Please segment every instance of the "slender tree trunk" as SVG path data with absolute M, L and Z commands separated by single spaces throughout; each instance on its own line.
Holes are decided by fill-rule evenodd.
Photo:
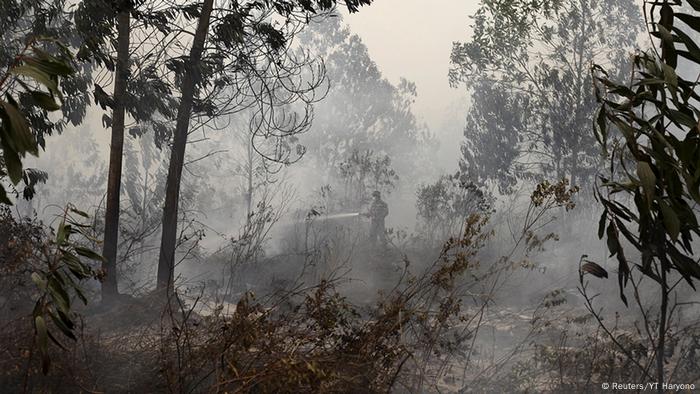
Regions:
M 146 212 L 148 205 L 147 195 L 148 191 L 148 182 L 149 174 L 147 166 L 144 166 L 145 170 L 144 181 L 142 192 L 141 220 L 141 231 L 140 254 L 139 261 L 142 265 L 144 261 L 145 235 L 147 231 L 147 226 L 146 222 L 147 218 Z
M 586 35 L 586 20 L 587 16 L 586 11 L 590 9 L 588 1 L 580 0 L 579 4 L 581 11 L 581 26 L 579 40 L 580 40 L 577 53 L 578 59 L 576 66 L 576 72 L 577 72 L 575 84 L 576 97 L 575 108 L 573 114 L 575 123 L 582 117 L 581 114 L 583 110 L 582 103 L 585 86 L 583 82 L 585 78 L 585 73 L 588 72 L 588 67 L 584 68 L 585 60 L 584 62 Z M 577 136 L 571 147 L 572 158 L 571 161 L 571 173 L 570 186 L 576 186 L 578 169 L 578 155 L 581 145 L 580 141 L 582 141 L 581 137 Z M 572 128 L 572 132 L 576 133 L 576 128 Z
M 252 212 L 253 188 L 254 155 L 255 153 L 253 150 L 252 141 L 249 141 L 248 144 L 247 161 L 248 159 L 247 167 L 247 190 L 246 197 L 247 211 L 247 215 L 246 224 L 250 225 L 251 218 Z
M 182 84 L 182 93 L 177 115 L 166 186 L 166 192 L 163 219 L 162 235 L 158 268 L 157 283 L 157 288 L 172 291 L 174 282 L 174 266 L 176 243 L 178 208 L 181 178 L 184 162 L 185 151 L 196 83 L 199 76 L 199 64 L 208 32 L 210 18 L 213 6 L 213 0 L 204 0 L 203 5 L 188 59 L 185 64 L 185 72 Z
M 106 274 L 102 287 L 102 298 L 103 302 L 114 298 L 118 293 L 116 268 L 120 203 L 120 195 L 125 119 L 125 100 L 127 80 L 129 75 L 129 65 L 130 14 L 128 9 L 120 10 L 117 16 L 117 58 L 113 98 L 114 99 L 108 182 L 105 217 L 105 235 L 103 249 L 104 260 L 102 267 Z
M 666 271 L 664 263 L 662 261 L 659 265 L 661 268 L 661 283 L 662 297 L 660 309 L 658 341 L 656 352 L 657 386 L 657 393 L 664 393 L 663 385 L 665 376 L 664 371 L 665 344 L 667 325 L 668 298 L 669 292 L 667 282 Z

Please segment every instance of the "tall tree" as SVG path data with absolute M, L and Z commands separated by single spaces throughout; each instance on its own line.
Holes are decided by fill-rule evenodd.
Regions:
M 159 9 L 152 2 L 125 0 L 107 2 L 100 0 L 87 0 L 80 3 L 75 18 L 77 28 L 83 39 L 78 54 L 79 59 L 102 68 L 103 75 L 113 75 L 113 94 L 109 95 L 101 85 L 102 81 L 97 78 L 94 82 L 94 95 L 96 103 L 106 110 L 111 108 L 111 114 L 103 114 L 103 125 L 111 130 L 110 153 L 105 214 L 105 235 L 103 247 L 104 262 L 102 267 L 105 274 L 102 289 L 102 299 L 107 302 L 118 293 L 117 262 L 118 251 L 120 203 L 122 178 L 122 162 L 124 146 L 124 134 L 127 127 L 127 114 L 139 123 L 138 127 L 134 127 L 129 130 L 132 134 L 142 134 L 149 124 L 154 124 L 155 137 L 158 144 L 164 137 L 159 121 L 159 117 L 167 119 L 172 117 L 173 102 L 170 91 L 169 80 L 157 70 L 163 65 L 165 54 L 170 48 L 166 45 L 149 41 L 149 37 L 166 38 L 171 32 L 167 19 L 176 16 L 180 10 L 177 6 L 161 5 Z M 140 41 L 132 44 L 132 25 L 136 21 L 135 31 L 140 33 Z M 132 64 L 137 71 L 133 76 L 130 71 Z
M 129 3 L 124 1 L 117 10 L 117 57 L 113 97 L 112 128 L 105 216 L 105 232 L 103 248 L 103 260 L 102 269 L 107 273 L 102 284 L 102 299 L 107 300 L 118 293 L 116 266 L 119 223 L 120 190 L 122 175 L 122 162 L 124 142 L 126 89 L 129 72 L 129 59 L 130 25 L 131 21 Z
M 284 55 L 288 53 L 289 38 L 312 17 L 335 8 L 336 0 L 274 1 L 252 1 L 241 4 L 235 3 L 215 10 L 221 14 L 213 18 L 214 0 L 207 0 L 196 4 L 197 24 L 188 55 L 182 62 L 183 72 L 181 94 L 173 140 L 166 189 L 166 197 L 163 216 L 163 227 L 158 270 L 157 284 L 159 289 L 173 289 L 179 194 L 183 167 L 185 162 L 185 151 L 192 113 L 202 87 L 213 81 L 212 74 L 207 75 L 208 66 L 231 72 L 231 64 L 235 75 L 244 70 L 259 71 L 251 62 L 268 60 L 268 71 L 276 65 L 283 67 Z M 274 111 L 264 109 L 259 112 L 260 117 L 271 119 L 271 123 L 285 123 L 291 120 L 278 119 Z M 354 12 L 362 5 L 369 4 L 372 0 L 346 0 L 349 12 Z M 226 85 L 231 79 L 224 76 L 217 82 Z M 214 46 L 208 51 L 204 50 L 207 40 Z M 245 74 L 255 84 L 255 73 Z M 272 93 L 285 86 L 272 87 Z M 280 24 L 273 22 L 280 18 L 285 22 Z M 285 160 L 279 153 L 275 159 Z M 263 92 L 270 91 L 270 87 L 265 86 Z M 283 100 L 282 105 L 292 103 Z M 210 97 L 209 103 L 214 105 Z
M 174 278 L 174 264 L 177 228 L 177 221 L 180 186 L 191 113 L 195 94 L 195 86 L 197 82 L 197 71 L 209 30 L 209 26 L 214 0 L 205 0 L 203 3 L 188 59 L 185 63 L 185 70 L 181 93 L 182 95 L 177 115 L 166 186 L 166 192 L 163 219 L 163 227 L 157 277 L 157 287 L 171 289 Z
M 638 7 L 633 0 L 598 1 L 594 0 L 557 0 L 537 2 L 510 2 L 483 0 L 474 17 L 474 33 L 470 42 L 454 44 L 451 57 L 450 81 L 455 85 L 462 83 L 473 91 L 472 106 L 467 118 L 460 170 L 478 182 L 496 181 L 504 192 L 519 178 L 537 178 L 544 174 L 571 178 L 573 184 L 590 184 L 599 165 L 599 161 L 591 135 L 585 132 L 595 112 L 595 100 L 590 94 L 592 83 L 589 68 L 593 62 L 606 65 L 610 70 L 620 70 L 626 60 L 627 48 L 631 49 L 643 25 Z
M 411 108 L 418 93 L 415 84 L 403 78 L 396 85 L 387 80 L 369 54 L 367 47 L 358 35 L 354 35 L 339 16 L 311 24 L 300 36 L 299 44 L 324 60 L 330 85 L 329 93 L 315 107 L 315 117 L 309 133 L 301 137 L 302 142 L 317 160 L 318 167 L 327 170 L 326 176 L 334 175 L 341 163 L 351 156 L 354 150 L 362 152 L 370 150 L 388 155 L 393 159 L 395 168 L 420 170 L 421 166 L 415 153 L 421 147 L 431 142 L 427 129 L 415 116 Z
M 255 190 L 270 181 L 269 173 L 265 157 L 256 152 L 252 139 L 255 136 L 251 133 L 239 133 L 237 138 L 240 145 L 243 149 L 242 153 L 242 157 L 237 167 L 236 175 L 241 176 L 243 181 L 239 188 L 244 200 L 246 216 L 246 224 L 249 225 L 252 218 L 255 198 Z

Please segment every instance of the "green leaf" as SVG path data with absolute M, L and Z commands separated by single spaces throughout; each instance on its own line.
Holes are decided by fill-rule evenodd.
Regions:
M 101 255 L 87 248 L 81 247 L 76 246 L 75 249 L 76 253 L 82 256 L 93 260 L 100 261 L 105 261 L 105 258 Z
M 68 322 L 64 321 L 63 316 L 57 317 L 54 313 L 49 312 L 48 314 L 56 326 L 60 329 L 63 334 L 73 340 L 77 340 L 72 330 L 67 323 L 73 324 L 72 322 Z M 61 347 L 60 343 L 56 343 Z
M 68 350 L 52 333 L 53 332 L 49 331 L 47 333 L 50 340 L 55 344 L 65 351 Z
M 684 31 L 674 26 L 673 31 L 677 36 L 681 40 L 688 50 L 688 54 L 689 54 L 690 60 L 695 61 L 696 63 L 700 62 L 700 49 L 691 37 L 687 35 Z M 679 50 L 679 54 L 681 53 Z
M 78 297 L 83 303 L 86 306 L 88 302 L 80 286 L 79 286 L 69 275 L 65 277 L 70 284 Z M 82 272 L 80 275 L 76 275 L 76 278 L 80 279 L 85 277 L 86 276 L 82 276 Z
M 642 186 L 646 198 L 647 204 L 650 207 L 654 197 L 655 193 L 656 177 L 649 163 L 645 161 L 638 161 L 637 164 L 637 175 L 639 176 Z
M 44 374 L 48 373 L 50 365 L 50 360 L 48 357 L 48 333 L 46 323 L 43 317 L 39 315 L 34 318 L 37 340 L 37 345 L 42 355 L 42 370 Z
M 16 151 L 8 147 L 6 142 L 7 138 L 3 138 L 2 141 L 3 152 L 4 162 L 6 168 L 11 182 L 15 185 L 21 180 L 22 176 L 22 163 L 20 158 Z
M 61 92 L 58 88 L 58 81 L 45 72 L 34 66 L 28 65 L 21 65 L 12 69 L 12 73 L 16 75 L 23 76 L 30 78 L 39 83 L 43 85 L 52 93 L 60 98 L 62 98 Z
M 56 239 L 56 243 L 60 245 L 61 245 L 66 241 L 70 231 L 69 226 L 63 221 L 59 224 Z
M 694 30 L 700 32 L 700 17 L 694 16 L 688 14 L 682 13 L 677 13 L 676 12 L 675 17 L 683 22 Z
M 607 140 L 607 122 L 606 115 L 605 106 L 601 106 L 597 114 L 596 119 L 596 123 L 597 127 L 595 135 L 600 145 L 605 149 Z
M 678 271 L 684 278 L 689 285 L 694 289 L 695 287 L 692 281 L 692 278 L 700 279 L 700 267 L 697 262 L 693 259 L 685 255 L 680 252 L 673 246 L 668 246 L 668 253 L 675 266 Z
M 77 209 L 78 208 L 72 207 L 70 207 L 70 211 L 83 217 L 89 219 L 89 215 L 85 212 Z
M 32 91 L 30 94 L 35 104 L 39 107 L 48 111 L 54 111 L 60 109 L 61 105 L 57 103 L 51 95 L 43 92 L 37 91 Z
M 49 279 L 47 288 L 52 299 L 56 305 L 58 309 L 64 313 L 68 314 L 70 311 L 70 301 L 69 297 L 67 293 L 61 284 L 57 281 L 55 276 L 49 277 Z
M 79 279 L 83 279 L 90 276 L 90 268 L 85 264 L 74 254 L 68 251 L 63 251 L 61 259 L 68 267 L 75 277 Z M 70 279 L 70 277 L 67 278 Z
M 697 128 L 698 123 L 692 116 L 671 108 L 666 108 L 666 113 L 671 120 L 678 124 L 683 125 L 691 129 Z
M 657 27 L 658 27 L 662 42 L 663 56 L 667 65 L 673 68 L 675 68 L 677 64 L 677 54 L 675 48 L 674 40 L 672 34 L 665 27 L 658 23 Z
M 696 11 L 700 11 L 700 0 L 687 0 L 690 6 Z
M 662 212 L 663 218 L 664 226 L 669 235 L 674 242 L 677 241 L 680 230 L 680 226 L 681 224 L 679 219 L 675 212 L 665 200 L 661 200 L 659 203 Z
M 608 272 L 597 263 L 591 261 L 587 261 L 586 263 L 582 265 L 581 270 L 582 272 L 589 273 L 599 278 L 608 278 Z
M 606 235 L 607 233 L 607 243 L 608 249 L 610 253 L 610 257 L 614 256 L 619 252 L 620 248 L 618 237 L 614 227 L 612 223 L 610 223 L 607 228 Z
M 677 93 L 678 85 L 678 77 L 673 67 L 663 62 L 663 71 L 664 79 L 670 92 L 672 93 L 675 99 Z
M 635 248 L 640 249 L 641 245 L 638 240 L 638 237 L 633 234 L 632 233 L 620 220 L 616 218 L 615 221 L 616 224 L 618 229 L 623 235 Z
M 613 123 L 617 126 L 622 133 L 625 138 L 629 140 L 633 140 L 635 135 L 636 130 L 620 118 L 615 117 L 613 118 L 612 119 Z
M 34 271 L 31 275 L 31 277 L 32 281 L 36 284 L 39 289 L 46 292 L 46 288 L 47 284 L 46 280 L 41 277 L 42 276 L 35 272 Z
M 5 131 L 3 139 L 6 135 L 9 139 L 8 143 L 11 148 L 19 154 L 23 155 L 28 152 L 34 155 L 38 155 L 38 148 L 25 117 L 18 109 L 16 104 L 12 98 L 8 96 L 9 103 L 1 100 L 0 101 L 3 111 L 3 117 L 9 122 L 10 128 L 4 127 Z

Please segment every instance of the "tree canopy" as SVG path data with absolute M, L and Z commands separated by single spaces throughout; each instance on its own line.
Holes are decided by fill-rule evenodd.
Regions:
M 592 80 L 589 70 L 591 63 L 604 64 L 614 72 L 622 72 L 626 63 L 626 51 L 634 47 L 635 41 L 643 26 L 637 5 L 631 0 L 599 1 L 595 0 L 537 1 L 510 2 L 486 0 L 482 2 L 473 19 L 473 37 L 467 42 L 454 44 L 451 57 L 450 81 L 454 85 L 464 84 L 472 93 L 472 104 L 467 118 L 460 170 L 479 183 L 494 181 L 504 193 L 520 179 L 539 179 L 545 174 L 554 174 L 557 178 L 570 177 L 572 184 L 590 185 L 600 163 L 592 137 L 586 131 L 595 113 L 595 100 L 591 94 Z M 614 26 L 627 26 L 620 30 Z

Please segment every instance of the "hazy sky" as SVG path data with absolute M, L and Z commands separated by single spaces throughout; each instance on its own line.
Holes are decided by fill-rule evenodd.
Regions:
M 416 102 L 415 111 L 418 116 L 426 120 L 434 131 L 439 132 L 444 126 L 445 120 L 454 116 L 455 102 L 463 102 L 464 89 L 451 89 L 448 84 L 449 57 L 453 41 L 463 41 L 469 38 L 471 21 L 469 17 L 475 12 L 479 2 L 472 0 L 376 0 L 371 6 L 361 8 L 361 12 L 345 17 L 352 31 L 361 36 L 368 48 L 371 56 L 388 79 L 395 83 L 401 76 L 416 83 L 418 90 L 418 98 Z

